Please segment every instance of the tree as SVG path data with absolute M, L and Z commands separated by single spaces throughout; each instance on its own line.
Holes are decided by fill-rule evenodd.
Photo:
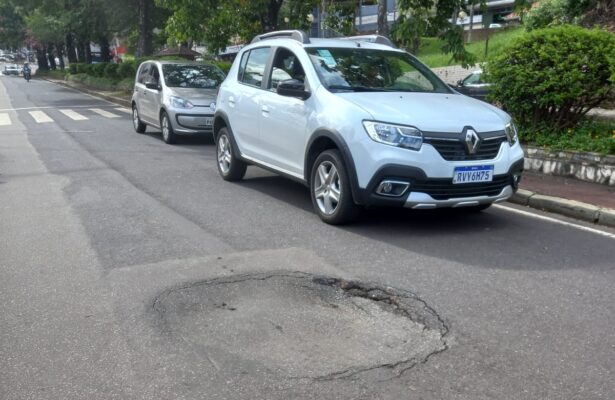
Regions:
M 445 43 L 442 50 L 446 55 L 450 53 L 453 59 L 466 67 L 475 63 L 476 57 L 465 49 L 463 37 L 463 28 L 456 25 L 457 16 L 464 2 L 463 0 L 398 0 L 398 8 L 402 16 L 396 27 L 396 39 L 403 43 L 411 43 L 416 52 L 421 37 L 430 34 L 439 36 Z M 479 0 L 483 7 L 486 0 Z
M 17 11 L 16 6 L 12 0 L 0 0 L 0 45 L 4 48 L 16 48 L 25 38 L 25 25 L 22 16 Z
M 153 29 L 152 22 L 152 16 L 153 0 L 138 0 L 138 19 L 139 33 L 136 56 L 141 57 L 153 54 L 152 53 L 152 33 Z

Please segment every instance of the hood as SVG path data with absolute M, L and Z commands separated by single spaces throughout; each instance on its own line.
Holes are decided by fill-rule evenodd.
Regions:
M 484 102 L 458 94 L 387 92 L 360 92 L 358 93 L 337 93 L 337 95 L 363 109 L 374 117 L 372 119 L 379 121 L 413 126 L 425 132 L 461 132 L 465 126 L 470 126 L 479 132 L 502 130 L 510 118 L 505 112 Z
M 175 96 L 180 97 L 191 102 L 194 106 L 209 106 L 211 103 L 216 101 L 217 94 L 218 90 L 216 89 L 188 88 L 174 87 L 168 87 L 168 92 L 169 96 Z

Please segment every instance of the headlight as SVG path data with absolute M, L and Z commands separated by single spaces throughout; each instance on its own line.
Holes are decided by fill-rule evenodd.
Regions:
M 513 122 L 509 122 L 505 127 L 505 131 L 508 141 L 511 146 L 515 144 L 518 140 L 518 134 L 517 129 Z
M 371 139 L 377 142 L 410 149 L 415 150 L 419 150 L 422 145 L 423 139 L 421 131 L 413 127 L 389 124 L 373 121 L 363 121 L 363 125 Z
M 171 106 L 174 108 L 185 109 L 191 109 L 195 106 L 190 102 L 182 98 L 174 96 L 170 96 L 169 98 Z

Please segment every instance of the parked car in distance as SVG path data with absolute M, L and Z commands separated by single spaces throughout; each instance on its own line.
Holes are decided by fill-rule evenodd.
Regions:
M 455 92 L 415 57 L 394 47 L 385 37 L 363 37 L 332 39 L 314 39 L 299 31 L 282 31 L 260 35 L 240 51 L 219 91 L 214 122 L 218 171 L 223 179 L 229 181 L 242 179 L 248 165 L 257 165 L 308 185 L 315 212 L 325 223 L 338 224 L 352 221 L 362 206 L 386 206 L 428 209 L 448 207 L 479 211 L 513 196 L 521 178 L 524 157 L 511 116 L 498 108 Z
M 18 75 L 21 73 L 21 69 L 19 66 L 12 64 L 8 64 L 4 66 L 4 69 L 3 74 L 6 75 Z
M 163 61 L 146 61 L 139 66 L 136 76 L 132 102 L 133 121 L 134 129 L 139 133 L 144 133 L 148 125 L 161 129 L 163 140 L 170 145 L 175 142 L 178 135 L 211 134 L 213 127 L 213 118 L 216 107 L 216 99 L 218 88 L 226 76 L 216 65 L 194 63 Z
M 478 70 L 471 73 L 463 79 L 458 81 L 456 85 L 453 88 L 463 94 L 483 101 L 487 101 L 487 96 L 489 92 L 491 85 L 483 80 L 483 74 L 481 70 Z

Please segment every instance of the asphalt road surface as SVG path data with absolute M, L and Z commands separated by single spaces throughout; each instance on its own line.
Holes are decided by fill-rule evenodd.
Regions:
M 333 227 L 322 223 L 312 211 L 307 188 L 252 166 L 241 183 L 225 183 L 217 174 L 214 147 L 210 138 L 188 138 L 173 146 L 166 145 L 153 128 L 141 136 L 132 129 L 130 110 L 35 78 L 29 83 L 18 77 L 0 77 L 0 399 L 580 399 L 615 399 L 615 232 L 509 205 L 497 206 L 478 214 L 398 210 L 369 210 L 353 226 Z

